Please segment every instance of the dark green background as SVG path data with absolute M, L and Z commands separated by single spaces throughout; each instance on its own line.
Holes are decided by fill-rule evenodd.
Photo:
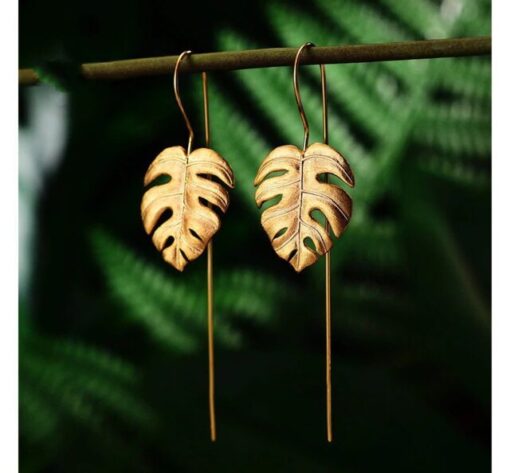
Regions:
M 483 0 L 417 0 L 278 2 L 20 1 L 20 68 L 37 66 L 47 85 L 20 89 L 20 140 L 30 138 L 32 153 L 20 169 L 20 231 L 31 229 L 32 237 L 20 246 L 30 272 L 20 287 L 20 392 L 21 470 L 27 472 L 295 471 L 311 472 L 489 472 L 490 460 L 490 59 L 486 57 L 327 66 L 330 106 L 330 144 L 347 156 L 356 177 L 353 221 L 332 251 L 334 444 L 325 443 L 323 260 L 299 275 L 274 254 L 259 222 L 251 185 L 259 164 L 271 149 L 284 143 L 301 144 L 302 129 L 293 96 L 290 68 L 210 74 L 212 144 L 230 163 L 237 178 L 231 206 L 215 239 L 218 443 L 211 445 L 208 438 L 205 282 L 205 257 L 180 274 L 162 262 L 140 224 L 139 205 L 145 168 L 164 147 L 186 143 L 186 131 L 172 94 L 170 77 L 99 83 L 81 81 L 76 73 L 77 63 L 173 54 L 189 48 L 196 52 L 299 45 L 308 40 L 320 45 L 490 35 L 490 2 Z M 36 120 L 46 97 L 56 96 L 67 104 L 57 119 L 68 124 L 62 149 L 52 167 L 30 159 L 51 145 L 53 120 Z M 321 139 L 319 67 L 305 67 L 302 74 L 302 92 L 312 131 L 311 142 Z M 182 77 L 181 91 L 200 138 L 202 122 L 199 75 Z M 39 175 L 37 190 L 27 175 Z

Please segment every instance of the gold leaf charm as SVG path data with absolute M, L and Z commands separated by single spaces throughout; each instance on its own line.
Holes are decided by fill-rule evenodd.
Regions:
M 163 150 L 150 165 L 145 176 L 144 185 L 147 186 L 160 176 L 166 175 L 170 177 L 169 182 L 152 187 L 145 192 L 141 205 L 142 220 L 147 233 L 152 235 L 153 243 L 162 254 L 163 259 L 181 272 L 188 263 L 201 255 L 210 240 L 220 227 L 220 219 L 211 206 L 218 208 L 223 213 L 227 210 L 229 203 L 228 188 L 233 188 L 234 178 L 230 166 L 218 153 L 208 148 L 198 148 L 188 155 L 182 146 L 175 146 Z M 167 209 L 172 213 L 166 221 L 159 222 L 162 215 Z
M 348 164 L 341 154 L 326 144 L 316 143 L 308 147 L 304 152 L 294 145 L 288 145 L 277 147 L 265 158 L 260 167 L 254 183 L 258 187 L 256 193 L 256 202 L 259 207 L 266 202 L 281 196 L 281 200 L 262 212 L 261 222 L 276 253 L 291 264 L 297 272 L 316 262 L 319 257 L 330 250 L 333 244 L 329 231 L 314 218 L 312 212 L 319 211 L 326 218 L 335 236 L 339 237 L 350 220 L 352 208 L 351 199 L 345 191 L 333 184 L 320 181 L 321 176 L 332 174 L 339 178 L 350 187 L 354 187 L 354 177 Z

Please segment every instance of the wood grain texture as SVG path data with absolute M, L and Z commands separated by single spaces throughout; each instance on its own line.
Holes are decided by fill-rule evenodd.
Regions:
M 169 182 L 153 186 L 145 192 L 141 205 L 142 220 L 147 233 L 152 235 L 153 243 L 162 254 L 163 259 L 181 272 L 189 262 L 194 260 L 202 254 L 210 240 L 220 227 L 220 219 L 214 208 L 218 209 L 223 213 L 227 210 L 229 203 L 228 189 L 233 188 L 234 182 L 233 172 L 228 164 L 218 153 L 208 148 L 198 148 L 188 155 L 182 146 L 168 148 L 161 152 L 149 167 L 145 176 L 144 185 L 148 186 L 161 176 L 165 175 L 171 177 Z M 167 220 L 160 222 L 162 214 L 169 209 L 171 214 Z
M 354 187 L 354 177 L 348 163 L 336 150 L 326 144 L 316 143 L 309 146 L 304 152 L 293 145 L 280 146 L 269 153 L 262 163 L 255 179 L 255 186 L 258 186 L 255 197 L 259 207 L 265 203 L 281 197 L 279 201 L 265 209 L 262 214 L 261 221 L 275 251 L 279 256 L 289 262 L 297 272 L 316 262 L 320 256 L 329 251 L 333 244 L 330 234 L 322 224 L 314 218 L 313 211 L 319 211 L 325 217 L 334 235 L 339 237 L 350 220 L 352 209 L 351 199 L 345 191 L 336 185 L 321 181 L 321 176 L 330 174 L 336 176 L 349 186 Z

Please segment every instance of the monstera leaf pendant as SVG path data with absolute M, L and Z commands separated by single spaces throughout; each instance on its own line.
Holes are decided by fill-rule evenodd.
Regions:
M 155 184 L 146 191 L 141 202 L 141 211 L 144 227 L 147 233 L 152 236 L 153 243 L 162 254 L 164 260 L 181 272 L 189 262 L 193 261 L 201 255 L 210 240 L 220 227 L 220 219 L 215 209 L 223 213 L 227 210 L 229 203 L 228 189 L 233 188 L 234 180 L 232 171 L 229 165 L 218 153 L 208 148 L 197 148 L 188 155 L 182 146 L 166 148 L 156 158 L 148 168 L 144 181 L 145 186 Z M 169 182 L 158 184 L 157 177 L 166 176 L 170 178 Z M 166 220 L 161 221 L 168 210 L 170 214 Z
M 325 218 L 335 236 L 339 237 L 349 222 L 352 210 L 351 199 L 345 191 L 335 184 L 325 182 L 328 175 L 334 175 L 350 187 L 354 187 L 354 177 L 348 164 L 341 154 L 326 144 L 316 143 L 309 146 L 303 151 L 293 145 L 280 146 L 269 153 L 262 163 L 255 179 L 256 193 L 256 202 L 259 207 L 267 202 L 269 206 L 262 213 L 261 222 L 276 253 L 291 264 L 297 272 L 316 262 L 319 257 L 329 251 L 333 244 L 327 227 L 319 222 Z M 318 213 L 324 216 L 318 219 Z

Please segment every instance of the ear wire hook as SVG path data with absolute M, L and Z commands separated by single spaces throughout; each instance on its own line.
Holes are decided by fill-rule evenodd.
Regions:
M 182 103 L 180 96 L 179 86 L 178 79 L 178 72 L 180 64 L 183 58 L 188 55 L 191 55 L 192 51 L 188 50 L 181 53 L 178 58 L 176 62 L 173 77 L 173 85 L 175 97 L 179 108 L 185 121 L 189 134 L 187 153 L 189 155 L 191 151 L 192 146 L 194 137 L 194 132 L 187 114 Z
M 312 42 L 307 42 L 300 47 L 295 58 L 293 72 L 293 78 L 294 92 L 297 104 L 304 130 L 304 135 L 303 152 L 308 147 L 309 135 L 309 126 L 302 102 L 300 93 L 298 76 L 298 72 L 300 57 L 304 49 L 316 46 Z M 328 143 L 327 120 L 327 107 L 326 84 L 325 67 L 322 63 L 320 66 L 321 72 L 322 107 L 323 137 L 323 141 L 326 145 Z

